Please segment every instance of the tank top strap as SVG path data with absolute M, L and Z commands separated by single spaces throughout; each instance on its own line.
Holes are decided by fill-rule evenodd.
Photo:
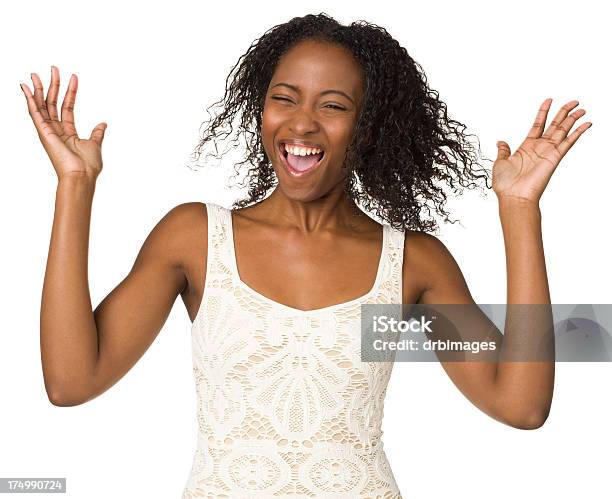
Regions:
M 386 269 L 383 287 L 390 291 L 390 297 L 395 304 L 401 304 L 403 296 L 403 261 L 405 238 L 405 231 L 396 229 L 388 225 L 383 225 L 388 232 L 386 254 Z
M 230 226 L 227 218 L 231 215 L 229 210 L 215 203 L 206 203 L 208 223 L 208 241 L 207 246 L 208 250 L 207 263 L 207 281 L 216 279 L 223 280 L 228 278 L 232 279 L 232 265 L 230 259 L 232 253 L 229 245 L 232 241 L 229 232 Z
M 206 203 L 208 218 L 208 246 L 207 279 L 224 281 L 237 279 L 234 259 L 233 236 L 230 232 L 232 228 L 231 211 L 215 203 Z M 392 302 L 398 304 L 402 304 L 403 261 L 405 238 L 405 231 L 396 229 L 384 223 L 383 228 L 384 233 L 383 238 L 384 243 L 383 254 L 384 261 L 379 262 L 383 266 L 382 277 L 378 283 L 377 288 L 385 293 Z

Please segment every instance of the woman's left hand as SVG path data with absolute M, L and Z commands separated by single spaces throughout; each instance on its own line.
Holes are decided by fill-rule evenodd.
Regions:
M 500 200 L 508 198 L 532 202 L 538 204 L 540 198 L 553 173 L 560 161 L 585 130 L 591 126 L 591 122 L 583 123 L 568 135 L 576 120 L 585 114 L 585 110 L 579 109 L 568 115 L 571 110 L 579 104 L 577 100 L 570 101 L 561 108 L 546 130 L 544 131 L 547 115 L 551 105 L 552 99 L 548 98 L 542 103 L 530 132 L 516 151 L 512 155 L 509 145 L 503 141 L 497 142 L 498 156 L 493 165 L 493 174 L 492 186 L 494 191 Z

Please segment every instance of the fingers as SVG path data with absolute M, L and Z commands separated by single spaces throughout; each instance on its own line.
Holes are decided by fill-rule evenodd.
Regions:
M 107 123 L 100 123 L 93 129 L 91 135 L 90 134 L 90 139 L 98 144 L 98 146 L 101 146 L 104 136 L 105 131 L 107 127 Z
M 34 91 L 34 99 L 39 110 L 41 114 L 45 119 L 49 119 L 49 115 L 48 113 L 46 104 L 44 100 L 44 92 L 42 83 L 40 79 L 36 73 L 31 73 L 31 77 L 33 85 Z
M 76 131 L 74 119 L 74 108 L 78 83 L 76 75 L 72 73 L 61 108 L 61 117 L 62 125 L 66 134 L 69 136 L 76 135 Z
M 504 141 L 499 141 L 497 142 L 498 152 L 497 158 L 498 160 L 502 159 L 506 159 L 511 155 L 511 151 L 509 145 Z
M 587 129 L 591 127 L 592 123 L 591 122 L 587 122 L 582 124 L 573 132 L 559 144 L 558 149 L 562 158 L 578 139 Z
M 559 144 L 567 135 L 575 123 L 577 119 L 584 115 L 586 111 L 582 109 L 578 109 L 562 121 L 554 132 L 550 137 L 550 140 L 557 144 Z
M 46 105 L 49 117 L 53 120 L 59 120 L 57 108 L 57 99 L 59 91 L 60 83 L 59 72 L 57 67 L 51 65 L 51 79 L 49 89 L 47 95 L 46 101 Z
M 40 111 L 39 107 L 36 102 L 35 98 L 31 92 L 28 86 L 24 84 L 19 84 L 26 97 L 28 108 L 29 113 L 35 125 L 38 132 L 42 132 L 42 129 L 45 122 L 45 118 Z
M 552 98 L 547 98 L 541 105 L 536 116 L 534 123 L 531 128 L 528 134 L 528 138 L 539 138 L 542 134 L 546 121 L 548 112 L 550 108 L 552 102 Z
M 58 118 L 57 101 L 60 84 L 59 71 L 56 66 L 51 66 L 51 80 L 46 99 L 44 99 L 44 89 L 40 79 L 36 73 L 31 74 L 34 90 L 33 94 L 26 84 L 19 84 L 26 97 L 29 113 L 43 143 L 55 145 L 65 144 L 70 137 L 77 136 L 74 117 L 74 108 L 78 86 L 78 79 L 75 73 L 71 75 L 61 108 L 61 122 Z M 106 127 L 106 123 L 100 123 L 92 131 L 90 139 L 100 146 L 103 140 Z
M 52 146 L 62 142 L 59 137 L 47 119 L 42 114 L 36 101 L 34 96 L 27 85 L 23 84 L 20 85 L 26 97 L 29 112 L 43 145 L 47 140 Z
M 579 103 L 576 99 L 567 103 L 563 106 L 561 108 L 550 124 L 546 130 L 542 135 L 543 138 L 551 138 L 552 136 L 571 110 L 576 107 Z

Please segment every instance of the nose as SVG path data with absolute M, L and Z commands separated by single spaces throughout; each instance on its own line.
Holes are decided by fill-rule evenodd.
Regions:
M 291 119 L 289 126 L 290 131 L 298 135 L 305 135 L 319 131 L 319 124 L 311 111 L 303 106 L 299 106 L 295 111 Z

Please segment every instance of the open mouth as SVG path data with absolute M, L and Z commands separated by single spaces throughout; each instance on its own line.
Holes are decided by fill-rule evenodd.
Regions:
M 322 162 L 326 152 L 322 148 L 299 146 L 282 142 L 279 145 L 281 157 L 288 171 L 292 176 L 299 177 L 316 169 Z

